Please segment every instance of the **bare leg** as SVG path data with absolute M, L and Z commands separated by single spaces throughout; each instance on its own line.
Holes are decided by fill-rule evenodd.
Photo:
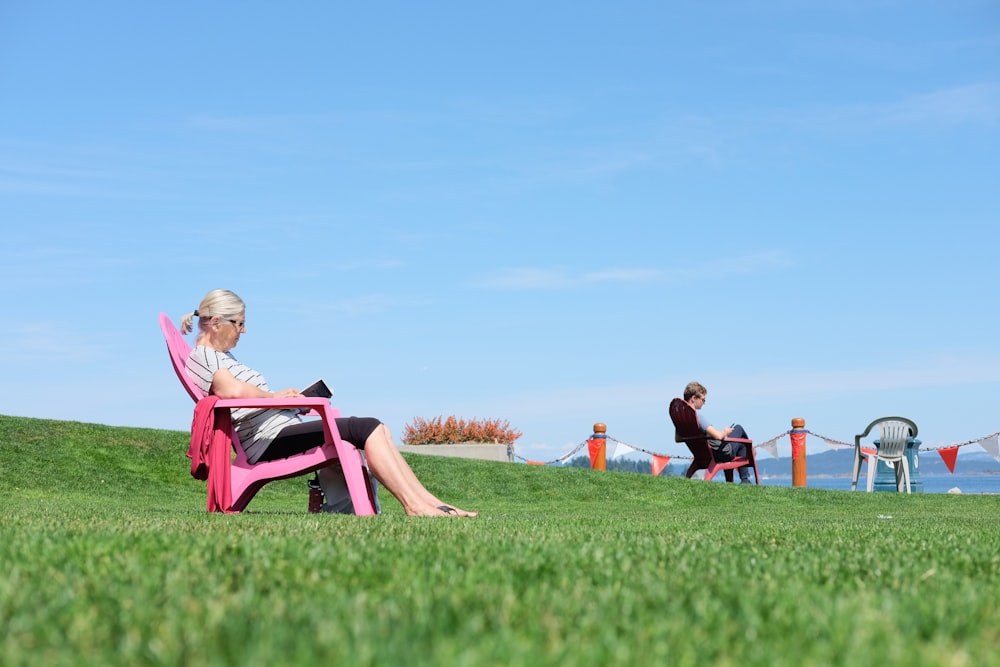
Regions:
M 383 423 L 369 437 L 365 443 L 364 452 L 373 475 L 383 484 L 402 505 L 407 514 L 413 516 L 477 516 L 478 512 L 471 512 L 446 504 L 428 491 L 417 478 L 398 450 L 387 427 Z

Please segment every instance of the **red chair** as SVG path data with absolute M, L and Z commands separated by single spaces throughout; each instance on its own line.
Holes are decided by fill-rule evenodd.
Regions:
M 353 445 L 341 439 L 335 421 L 340 412 L 325 398 L 296 397 L 265 399 L 219 399 L 215 406 L 216 410 L 236 408 L 296 408 L 313 410 L 323 421 L 326 438 L 323 445 L 285 459 L 250 464 L 234 428 L 230 431 L 235 456 L 230 465 L 231 498 L 228 509 L 240 513 L 260 489 L 268 482 L 303 475 L 340 461 L 356 515 L 374 515 L 374 493 L 363 467 L 361 454 Z M 206 396 L 189 376 L 185 367 L 191 348 L 166 314 L 160 313 L 160 324 L 175 373 L 190 396 L 196 403 Z
M 675 441 L 685 443 L 693 456 L 693 460 L 686 473 L 686 477 L 690 478 L 697 470 L 706 469 L 705 480 L 709 481 L 720 471 L 724 472 L 726 481 L 732 483 L 734 479 L 733 470 L 750 465 L 754 471 L 755 484 L 759 484 L 759 476 L 754 456 L 752 440 L 747 439 L 727 438 L 725 442 L 745 443 L 747 456 L 734 458 L 732 461 L 720 462 L 715 461 L 713 451 L 708 442 L 709 438 L 699 427 L 695 410 L 687 402 L 680 398 L 676 398 L 671 401 L 669 408 L 670 417 L 675 427 Z

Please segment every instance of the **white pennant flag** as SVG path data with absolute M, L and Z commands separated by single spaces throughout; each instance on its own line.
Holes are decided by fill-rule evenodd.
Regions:
M 853 445 L 850 445 L 836 441 L 829 440 L 821 437 L 827 446 L 834 450 L 849 447 L 853 447 Z
M 634 449 L 628 445 L 615 440 L 615 445 L 614 450 L 610 457 L 612 460 L 620 456 L 624 456 L 634 451 Z
M 759 449 L 763 449 L 769 453 L 773 458 L 778 459 L 777 443 L 776 439 L 759 445 L 758 446 Z
M 992 435 L 977 442 L 996 460 L 1000 461 L 1000 448 L 998 448 L 998 435 Z

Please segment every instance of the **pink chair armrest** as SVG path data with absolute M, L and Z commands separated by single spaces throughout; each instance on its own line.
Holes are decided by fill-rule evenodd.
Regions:
M 216 401 L 216 409 L 225 408 L 291 409 L 299 409 L 310 415 L 318 416 L 322 419 L 327 442 L 334 445 L 342 457 L 344 455 L 341 449 L 343 445 L 336 426 L 332 421 L 340 417 L 340 411 L 331 405 L 329 399 L 320 397 L 289 397 L 285 398 L 222 399 Z
M 219 399 L 216 404 L 216 408 L 259 408 L 280 409 L 304 408 L 315 409 L 319 412 L 326 408 L 337 410 L 332 407 L 328 399 L 317 397 L 291 397 L 287 398 L 259 398 L 237 399 Z

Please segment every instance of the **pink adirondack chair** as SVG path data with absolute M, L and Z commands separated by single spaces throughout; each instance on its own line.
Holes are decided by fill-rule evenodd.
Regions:
M 340 461 L 356 515 L 375 515 L 374 494 L 367 474 L 363 471 L 361 454 L 353 445 L 341 439 L 335 421 L 340 412 L 325 398 L 296 397 L 267 399 L 219 399 L 215 406 L 216 410 L 236 408 L 295 408 L 312 410 L 322 418 L 326 437 L 324 445 L 285 459 L 250 464 L 234 428 L 230 435 L 235 455 L 230 468 L 231 501 L 228 510 L 240 513 L 267 482 L 303 475 Z M 191 348 L 167 315 L 160 313 L 160 324 L 175 373 L 190 396 L 196 403 L 206 396 L 189 376 L 185 367 Z
M 745 443 L 747 455 L 727 462 L 717 462 L 714 458 L 713 452 L 708 442 L 708 438 L 699 427 L 695 410 L 681 398 L 674 398 L 669 405 L 669 413 L 675 428 L 675 440 L 686 444 L 693 456 L 693 460 L 686 473 L 689 479 L 697 470 L 705 469 L 705 480 L 711 480 L 719 471 L 723 471 L 727 482 L 734 482 L 733 470 L 746 466 L 753 467 L 756 485 L 760 482 L 754 455 L 752 440 L 747 439 L 727 438 L 726 441 Z

